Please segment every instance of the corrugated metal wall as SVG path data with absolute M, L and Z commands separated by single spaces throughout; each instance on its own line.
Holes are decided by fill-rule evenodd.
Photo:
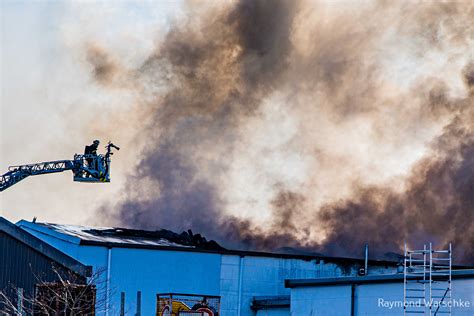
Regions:
M 17 294 L 13 290 L 12 286 L 15 288 L 23 288 L 25 297 L 32 297 L 34 294 L 34 287 L 38 280 L 49 282 L 56 281 L 58 277 L 52 269 L 53 261 L 36 250 L 28 246 L 0 230 L 0 290 L 5 291 L 15 302 Z M 85 283 L 85 278 L 75 275 L 74 278 L 79 282 Z M 66 276 L 72 273 L 61 267 L 62 274 Z M 0 302 L 0 311 L 4 308 Z

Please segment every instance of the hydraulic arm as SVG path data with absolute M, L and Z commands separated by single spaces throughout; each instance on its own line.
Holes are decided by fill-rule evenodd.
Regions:
M 0 176 L 0 192 L 19 182 L 29 176 L 62 172 L 66 170 L 72 170 L 74 176 L 73 180 L 81 182 L 110 182 L 110 156 L 114 154 L 111 151 L 112 148 L 119 150 L 120 148 L 109 142 L 106 147 L 107 151 L 105 155 L 87 154 L 76 154 L 73 160 L 62 160 L 15 166 L 11 166 L 8 168 L 8 172 Z
M 40 163 L 25 165 L 17 166 L 13 166 L 9 167 L 9 171 L 0 177 L 0 191 L 2 191 L 22 180 L 29 176 L 36 175 L 61 172 L 67 170 L 73 170 L 74 165 L 74 161 L 68 160 L 63 160 L 59 161 L 45 162 Z

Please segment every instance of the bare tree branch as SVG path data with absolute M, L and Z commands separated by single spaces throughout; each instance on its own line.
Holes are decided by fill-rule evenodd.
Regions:
M 81 276 L 71 271 L 66 270 L 59 266 L 52 265 L 52 270 L 55 276 L 55 282 L 45 281 L 45 276 L 41 276 L 32 272 L 36 280 L 35 295 L 24 295 L 21 307 L 23 311 L 29 314 L 39 313 L 45 315 L 56 315 L 59 313 L 70 316 L 80 315 L 84 315 L 93 311 L 106 311 L 107 308 L 105 299 L 96 299 L 100 291 L 100 297 L 106 297 L 107 292 L 102 293 L 103 288 L 106 288 L 107 280 L 103 278 L 106 268 L 98 268 L 90 277 L 85 279 Z M 8 291 L 0 291 L 0 303 L 4 305 L 6 310 L 0 312 L 0 315 L 22 315 L 18 309 L 18 302 L 8 296 Z M 10 288 L 11 293 L 18 292 L 19 288 L 11 283 Z

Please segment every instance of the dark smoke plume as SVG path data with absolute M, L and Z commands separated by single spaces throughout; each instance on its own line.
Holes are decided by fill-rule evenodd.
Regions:
M 95 44 L 89 44 L 87 51 L 87 60 L 92 66 L 92 74 L 95 80 L 102 84 L 105 84 L 111 81 L 116 73 L 118 67 L 109 55 L 100 47 Z
M 398 193 L 389 188 L 381 187 L 362 187 L 355 190 L 354 198 L 324 206 L 318 214 L 317 219 L 326 229 L 326 236 L 323 246 L 327 253 L 357 255 L 367 241 L 379 256 L 388 249 L 393 250 L 400 250 L 404 240 L 420 248 L 423 241 L 430 240 L 445 248 L 450 241 L 454 244 L 456 249 L 456 258 L 461 262 L 474 263 L 474 257 L 474 168 L 474 100 L 472 92 L 465 100 L 451 100 L 444 94 L 433 98 L 431 94 L 427 100 L 430 106 L 436 106 L 440 99 L 447 103 L 443 105 L 451 109 L 454 116 L 449 124 L 445 126 L 443 133 L 433 142 L 431 155 L 417 163 L 407 181 L 407 187 L 402 193 Z M 470 70 L 465 69 L 465 80 L 470 90 L 469 81 Z
M 191 229 L 228 246 L 271 251 L 286 246 L 334 255 L 359 256 L 368 241 L 373 256 L 380 257 L 386 252 L 400 252 L 405 241 L 412 246 L 431 241 L 441 247 L 453 241 L 458 262 L 474 264 L 474 68 L 468 59 L 456 79 L 435 78 L 431 72 L 424 75 L 422 66 L 416 81 L 403 80 L 408 88 L 394 88 L 395 84 L 382 76 L 383 69 L 395 62 L 400 45 L 408 45 L 413 58 L 423 59 L 427 51 L 456 59 L 472 47 L 474 6 L 467 3 L 422 3 L 406 6 L 378 2 L 364 6 L 358 10 L 337 11 L 330 5 L 300 1 L 241 1 L 226 6 L 212 8 L 171 28 L 165 39 L 137 70 L 123 72 L 139 91 L 149 114 L 136 139 L 145 145 L 134 176 L 129 177 L 124 194 L 125 199 L 114 206 L 104 206 L 102 210 L 119 225 L 144 229 L 166 228 L 178 231 Z M 289 185 L 274 176 L 265 183 L 274 195 L 268 206 L 272 215 L 264 225 L 228 212 L 231 203 L 224 194 L 227 178 L 238 158 L 247 155 L 252 148 L 246 147 L 242 137 L 255 138 L 254 132 L 243 129 L 251 120 L 264 120 L 267 102 L 277 93 L 284 97 L 271 106 L 299 119 L 294 135 L 277 148 L 284 152 L 296 152 L 309 156 L 312 165 L 302 185 Z M 369 183 L 374 170 L 358 169 L 358 157 L 372 155 L 368 151 L 341 153 L 335 149 L 339 141 L 348 147 L 367 141 L 380 151 L 406 146 L 414 151 L 423 145 L 426 149 L 423 156 L 410 166 L 402 182 Z M 118 70 L 105 54 L 96 54 L 90 60 L 94 67 L 94 78 L 101 84 L 107 83 Z M 465 95 L 455 95 L 446 81 L 464 81 Z M 355 126 L 368 129 L 370 139 L 352 138 L 361 133 Z M 344 179 L 350 189 L 338 190 L 337 177 Z M 390 40 L 392 34 L 408 39 L 405 44 Z M 262 151 L 261 160 L 271 153 L 271 149 Z M 327 183 L 314 185 L 323 175 Z M 384 164 L 374 153 L 373 163 Z M 414 140 L 426 134 L 427 142 Z
M 138 166 L 138 175 L 130 181 L 130 190 L 144 178 L 159 187 L 159 195 L 147 202 L 128 200 L 120 206 L 120 222 L 128 226 L 152 229 L 163 225 L 178 230 L 196 229 L 214 238 L 221 239 L 227 235 L 220 226 L 222 203 L 219 197 L 218 185 L 199 175 L 196 160 L 205 159 L 210 172 L 218 174 L 227 168 L 224 156 L 232 154 L 238 124 L 241 117 L 249 116 L 256 112 L 260 101 L 284 75 L 291 46 L 290 33 L 295 11 L 294 4 L 287 1 L 243 1 L 228 11 L 209 13 L 218 15 L 196 30 L 194 22 L 172 30 L 157 51 L 147 59 L 139 70 L 140 76 L 155 83 L 167 80 L 171 87 L 159 104 L 152 104 L 157 109 L 152 112 L 153 120 L 146 133 L 148 148 Z M 208 147 L 222 147 L 210 157 L 198 157 Z M 161 131 L 156 139 L 153 134 L 157 130 Z

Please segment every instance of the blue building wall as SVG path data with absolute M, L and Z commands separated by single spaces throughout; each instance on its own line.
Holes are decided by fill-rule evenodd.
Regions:
M 315 287 L 309 287 L 295 288 L 291 289 L 291 300 L 290 305 L 292 315 L 310 315 L 314 316 L 318 315 L 325 316 L 332 316 L 351 315 L 351 285 L 347 286 L 337 286 Z
M 314 277 L 318 266 L 315 260 L 310 260 L 275 258 L 263 257 L 222 255 L 222 259 L 220 287 L 222 299 L 221 309 L 222 315 L 235 316 L 239 315 L 239 305 L 240 307 L 240 315 L 245 316 L 256 315 L 250 308 L 251 302 L 254 296 L 290 295 L 289 289 L 284 288 L 284 280 L 290 278 L 307 278 Z M 327 269 L 332 269 L 328 265 Z
M 87 265 L 92 265 L 94 272 L 98 275 L 97 286 L 98 305 L 97 310 L 98 314 L 105 314 L 105 310 L 109 310 L 109 315 L 118 315 L 120 311 L 121 292 L 125 292 L 125 310 L 127 314 L 135 315 L 137 291 L 141 291 L 141 307 L 142 315 L 154 315 L 156 310 L 156 294 L 169 292 L 205 294 L 210 295 L 220 295 L 220 281 L 221 255 L 217 254 L 160 250 L 128 248 L 109 248 L 98 246 L 78 245 L 79 240 L 64 238 L 37 232 L 36 229 L 25 228 L 30 232 L 43 240 Z M 106 309 L 107 293 L 109 294 L 109 305 Z M 110 262 L 110 271 L 107 267 Z
M 213 295 L 219 295 L 220 269 L 220 259 L 219 255 L 203 253 L 194 253 L 171 251 L 157 251 L 145 249 L 111 248 L 111 265 L 110 282 L 113 293 L 111 301 L 114 307 L 120 307 L 120 292 L 126 292 L 126 309 L 133 315 L 136 309 L 135 300 L 137 291 L 142 291 L 142 315 L 154 315 L 156 307 L 156 294 L 169 292 L 182 293 L 193 293 Z
M 357 275 L 357 268 L 318 260 L 310 260 L 246 255 L 244 256 L 227 254 L 131 248 L 110 248 L 88 245 L 79 245 L 80 239 L 76 237 L 59 233 L 43 226 L 21 221 L 19 225 L 41 239 L 73 257 L 84 264 L 93 266 L 94 271 L 101 271 L 98 281 L 98 314 L 103 316 L 107 292 L 110 296 L 110 315 L 118 314 L 120 306 L 120 293 L 125 292 L 126 314 L 134 315 L 136 308 L 136 299 L 137 291 L 141 291 L 142 301 L 142 315 L 154 315 L 156 307 L 156 294 L 162 292 L 217 295 L 221 296 L 221 316 L 255 316 L 256 312 L 250 309 L 252 298 L 256 296 L 289 295 L 291 290 L 284 287 L 284 279 L 298 279 L 350 275 Z M 393 273 L 395 267 L 371 267 L 372 273 Z M 267 310 L 267 315 L 289 315 L 289 309 Z M 109 291 L 105 288 L 109 278 Z M 106 271 L 110 262 L 110 271 Z
M 239 305 L 240 307 L 240 315 L 245 316 L 253 316 L 256 314 L 250 308 L 251 302 L 254 296 L 267 296 L 290 295 L 290 289 L 284 287 L 285 279 L 310 279 L 322 277 L 337 277 L 347 275 L 357 275 L 359 269 L 355 266 L 346 266 L 321 260 L 307 260 L 283 258 L 247 256 L 242 257 L 226 255 L 222 255 L 221 276 L 221 287 L 222 303 L 221 308 L 223 315 L 234 316 L 239 315 Z M 369 268 L 370 274 L 390 274 L 396 272 L 396 267 L 373 266 Z M 239 301 L 239 280 L 241 278 L 241 293 Z M 273 311 L 274 313 L 281 314 L 282 311 Z M 268 311 L 268 315 L 274 315 Z M 292 314 L 295 315 L 305 315 L 303 314 Z
M 311 286 L 291 288 L 291 311 L 292 315 L 334 316 L 345 315 L 351 315 L 351 285 L 335 285 L 331 286 Z M 354 315 L 372 315 L 376 316 L 395 315 L 403 315 L 403 282 L 397 283 L 371 284 L 361 284 L 355 286 L 354 311 Z M 474 279 L 457 279 L 453 280 L 453 287 L 452 297 L 459 302 L 467 302 L 469 306 L 460 306 L 459 304 L 452 309 L 452 314 L 461 316 L 474 315 Z M 391 306 L 389 302 L 394 302 Z M 395 302 L 402 303 L 397 305 Z
M 272 308 L 270 309 L 263 309 L 256 312 L 255 316 L 290 316 L 290 309 L 288 308 Z

